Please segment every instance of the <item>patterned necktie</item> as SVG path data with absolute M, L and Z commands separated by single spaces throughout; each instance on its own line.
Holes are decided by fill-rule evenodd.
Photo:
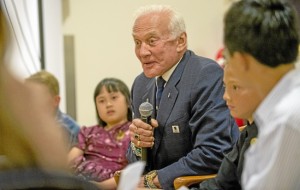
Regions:
M 156 82 L 157 86 L 156 97 L 156 110 L 158 110 L 162 94 L 162 93 L 164 89 L 165 81 L 161 76 L 159 77 L 158 77 Z

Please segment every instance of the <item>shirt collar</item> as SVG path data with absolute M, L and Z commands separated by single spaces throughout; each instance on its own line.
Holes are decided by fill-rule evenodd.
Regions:
M 167 83 L 175 69 L 176 69 L 177 65 L 179 64 L 182 59 L 183 55 L 178 62 L 170 69 L 162 75 L 162 77 L 166 82 Z M 159 76 L 156 77 L 156 78 L 157 79 Z

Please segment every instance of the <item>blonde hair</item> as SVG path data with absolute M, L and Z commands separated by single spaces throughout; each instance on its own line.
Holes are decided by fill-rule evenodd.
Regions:
M 59 95 L 59 83 L 56 77 L 52 74 L 44 70 L 42 70 L 30 76 L 26 79 L 26 81 L 30 81 L 39 83 L 44 85 L 47 86 L 47 87 L 52 95 Z

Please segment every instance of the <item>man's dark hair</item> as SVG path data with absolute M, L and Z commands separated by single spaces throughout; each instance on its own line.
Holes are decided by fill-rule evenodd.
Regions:
M 233 4 L 226 14 L 224 21 L 224 43 L 226 47 L 231 55 L 235 52 L 248 53 L 254 57 L 263 64 L 267 65 L 271 67 L 276 67 L 281 64 L 288 64 L 293 62 L 297 59 L 298 53 L 299 38 L 298 29 L 298 22 L 296 12 L 289 2 L 281 0 L 243 0 Z

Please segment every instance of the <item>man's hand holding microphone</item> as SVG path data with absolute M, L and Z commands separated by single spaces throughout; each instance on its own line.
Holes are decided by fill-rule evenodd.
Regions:
M 154 119 L 151 118 L 152 110 L 153 112 L 153 107 L 150 103 L 146 102 L 145 102 L 140 105 L 139 110 L 141 115 L 141 119 L 134 119 L 129 127 L 130 132 L 131 140 L 135 147 L 140 148 L 141 148 L 141 155 L 137 154 L 137 155 L 141 157 L 141 160 L 146 162 L 147 164 L 147 148 L 152 148 L 154 144 L 154 128 L 158 126 L 158 122 Z
M 131 139 L 131 142 L 137 147 L 144 148 L 148 148 L 153 146 L 154 144 L 154 138 L 153 136 L 154 132 L 154 128 L 158 126 L 158 124 L 156 120 L 155 119 L 151 119 L 151 125 L 142 121 L 142 119 L 134 119 L 129 127 Z
M 140 119 L 134 119 L 129 127 L 130 135 L 131 137 L 132 149 L 136 155 L 140 157 L 142 161 L 146 162 L 146 166 L 148 164 L 147 161 L 147 155 L 148 149 L 153 147 L 154 143 L 154 128 L 158 127 L 158 123 L 157 120 L 151 118 L 153 107 L 149 102 L 145 102 L 140 105 L 139 109 L 141 117 Z M 153 170 L 147 174 L 142 177 L 139 183 L 138 187 L 151 187 L 155 186 L 156 187 L 160 187 L 160 185 L 157 174 L 155 170 Z

